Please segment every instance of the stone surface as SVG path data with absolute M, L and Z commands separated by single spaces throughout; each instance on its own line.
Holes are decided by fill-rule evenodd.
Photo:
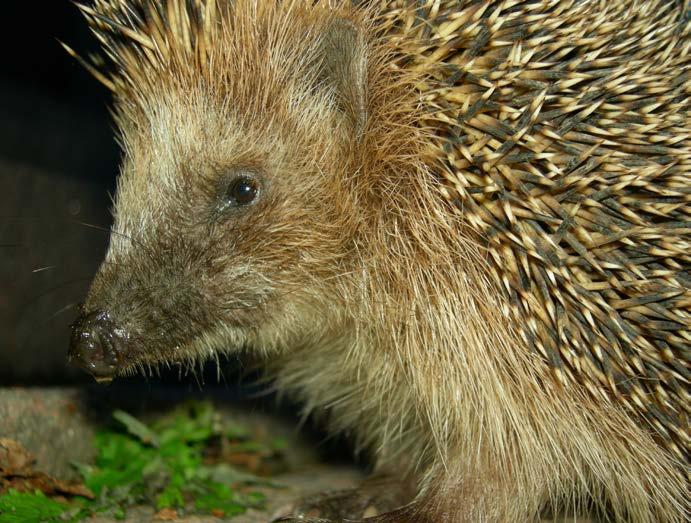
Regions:
M 63 479 L 76 479 L 76 474 L 71 462 L 89 462 L 95 454 L 92 445 L 93 429 L 81 407 L 81 396 L 77 389 L 25 388 L 0 388 L 0 438 L 14 439 L 19 442 L 37 458 L 36 469 Z

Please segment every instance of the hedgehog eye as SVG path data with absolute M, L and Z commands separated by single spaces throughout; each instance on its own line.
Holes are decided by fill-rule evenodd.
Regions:
M 224 197 L 224 203 L 226 207 L 239 207 L 251 204 L 256 200 L 259 193 L 259 182 L 252 176 L 243 172 L 243 174 L 233 179 L 227 187 Z

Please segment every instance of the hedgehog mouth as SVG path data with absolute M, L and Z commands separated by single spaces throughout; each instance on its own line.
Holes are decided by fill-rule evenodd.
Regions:
M 197 375 L 202 371 L 205 364 L 210 361 L 215 363 L 220 372 L 221 360 L 220 356 L 224 354 L 239 352 L 239 347 L 244 346 L 242 333 L 234 332 L 232 336 L 228 335 L 229 331 L 237 331 L 241 329 L 232 329 L 226 326 L 223 330 L 225 335 L 221 338 L 227 341 L 223 343 L 209 341 L 220 336 L 216 335 L 201 334 L 190 338 L 182 343 L 175 344 L 156 342 L 152 342 L 148 348 L 143 341 L 137 344 L 137 348 L 117 367 L 112 375 L 96 377 L 97 381 L 108 384 L 116 377 L 130 377 L 137 376 L 160 377 L 162 371 L 176 370 L 179 376 Z

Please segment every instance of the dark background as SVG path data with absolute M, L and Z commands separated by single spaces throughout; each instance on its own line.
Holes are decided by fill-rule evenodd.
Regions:
M 61 47 L 61 40 L 83 56 L 99 51 L 97 43 L 76 6 L 68 0 L 12 0 L 4 2 L 0 25 L 0 46 L 2 57 L 0 72 L 0 385 L 50 385 L 91 382 L 91 378 L 81 371 L 66 364 L 70 324 L 76 319 L 77 309 L 107 248 L 111 198 L 114 193 L 120 153 L 108 108 L 111 100 L 110 93 Z M 230 387 L 235 387 L 240 377 L 238 363 L 233 359 L 224 363 L 223 373 Z M 196 377 L 180 378 L 176 372 L 161 380 L 199 388 Z M 216 371 L 209 369 L 207 382 L 216 382 Z
M 85 54 L 96 50 L 95 42 L 76 7 L 68 0 L 11 1 L 3 3 L 0 42 L 2 61 L 0 76 L 0 384 L 44 384 L 84 379 L 78 371 L 65 366 L 69 326 L 76 316 L 76 306 L 83 297 L 107 244 L 107 233 L 80 223 L 109 227 L 109 192 L 113 192 L 119 155 L 108 110 L 109 94 L 62 49 L 59 39 Z

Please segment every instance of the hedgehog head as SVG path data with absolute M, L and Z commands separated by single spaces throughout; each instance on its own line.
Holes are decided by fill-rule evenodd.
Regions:
M 107 59 L 84 64 L 114 93 L 116 119 L 125 151 L 114 207 L 114 222 L 109 249 L 74 328 L 70 354 L 92 374 L 106 378 L 165 362 L 186 363 L 222 350 L 250 346 L 264 352 L 306 343 L 310 336 L 322 336 L 344 321 L 338 304 L 346 298 L 339 285 L 342 275 L 352 272 L 356 257 L 353 253 L 359 213 L 353 188 L 366 117 L 366 52 L 361 22 L 324 4 L 308 7 L 289 2 L 279 4 L 239 1 L 231 3 L 170 1 L 161 3 L 109 0 L 82 9 L 103 45 Z

